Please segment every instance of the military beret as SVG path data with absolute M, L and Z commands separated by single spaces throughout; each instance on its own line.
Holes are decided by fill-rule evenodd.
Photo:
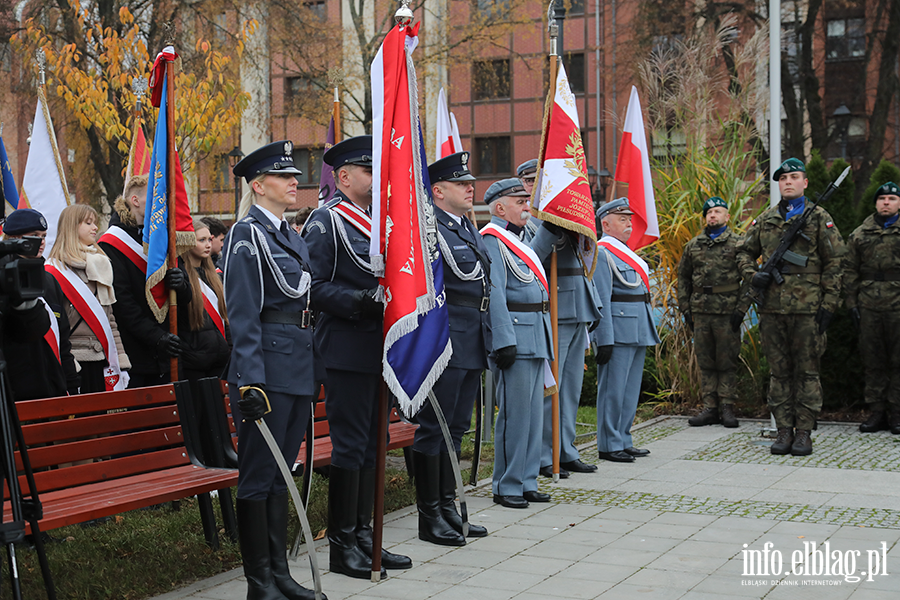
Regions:
M 525 190 L 521 181 L 517 178 L 508 178 L 492 183 L 484 194 L 484 203 L 489 204 L 501 197 L 505 196 L 520 197 L 529 195 Z
M 895 195 L 900 196 L 900 186 L 899 186 L 893 182 L 886 182 L 878 188 L 875 194 L 874 198 L 876 199 L 880 196 L 885 195 Z
M 773 174 L 773 181 L 778 181 L 782 174 L 793 172 L 801 172 L 805 173 L 806 171 L 804 163 L 799 159 L 791 157 L 785 160 Z
M 301 171 L 295 167 L 293 160 L 293 145 L 291 141 L 284 140 L 266 145 L 250 153 L 234 166 L 233 172 L 236 177 L 243 177 L 249 182 L 261 174 L 286 174 L 301 175 Z
M 531 159 L 524 162 L 517 167 L 516 173 L 518 178 L 522 178 L 527 176 L 536 174 L 538 163 L 538 159 Z
M 475 181 L 475 177 L 471 173 L 468 168 L 469 152 L 459 152 L 437 160 L 428 167 L 429 178 L 432 184 L 442 181 L 460 182 L 471 181 Z
M 373 158 L 373 139 L 371 135 L 363 135 L 349 138 L 338 143 L 331 147 L 324 155 L 323 159 L 325 163 L 331 166 L 336 170 L 342 166 L 349 164 L 371 167 Z
M 634 214 L 630 209 L 627 197 L 621 197 L 608 202 L 607 202 L 600 206 L 596 213 L 596 219 L 599 220 L 610 214 L 625 214 L 630 215 Z
M 20 235 L 31 232 L 38 231 L 46 231 L 48 227 L 46 219 L 39 211 L 29 208 L 22 208 L 14 211 L 7 217 L 3 225 L 3 232 L 12 235 Z
M 722 197 L 714 196 L 707 199 L 704 203 L 702 209 L 702 213 L 704 217 L 711 208 L 716 207 L 722 207 L 726 209 L 729 207 Z

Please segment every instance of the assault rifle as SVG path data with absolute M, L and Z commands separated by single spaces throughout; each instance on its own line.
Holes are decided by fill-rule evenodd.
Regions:
M 760 308 L 764 302 L 764 293 L 772 280 L 779 285 L 784 284 L 784 278 L 780 270 L 784 262 L 800 267 L 807 267 L 808 257 L 793 252 L 789 249 L 797 237 L 808 238 L 802 231 L 816 207 L 830 198 L 850 172 L 849 165 L 835 181 L 831 183 L 822 194 L 818 195 L 815 201 L 807 206 L 801 216 L 794 220 L 791 225 L 784 233 L 776 249 L 757 272 L 770 274 L 769 281 L 763 286 L 755 286 L 751 284 L 747 294 Z

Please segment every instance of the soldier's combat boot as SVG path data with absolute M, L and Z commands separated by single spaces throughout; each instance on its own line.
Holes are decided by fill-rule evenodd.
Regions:
M 881 431 L 891 429 L 886 411 L 882 410 L 873 410 L 867 420 L 859 426 L 859 431 L 864 433 Z
M 812 444 L 809 430 L 805 430 L 797 429 L 795 438 L 790 451 L 793 456 L 806 456 L 812 454 Z
M 449 453 L 440 453 L 440 511 L 446 522 L 458 533 L 462 534 L 462 519 L 456 508 L 455 502 L 456 494 L 456 484 Z M 468 537 L 484 537 L 489 534 L 485 527 L 469 523 Z
M 372 566 L 371 559 L 359 548 L 356 533 L 360 471 L 344 469 L 331 464 L 329 471 L 328 518 L 327 536 L 329 541 L 329 567 L 331 571 L 360 579 L 370 579 Z M 387 572 L 382 568 L 381 576 L 386 578 Z
M 271 567 L 276 586 L 284 596 L 291 600 L 315 600 L 315 595 L 313 591 L 305 588 L 292 579 L 287 560 L 288 493 L 275 496 L 269 496 L 266 501 L 268 528 L 269 548 Z M 323 593 L 322 600 L 327 600 Z
M 793 428 L 778 428 L 777 437 L 770 449 L 771 454 L 778 455 L 785 455 L 791 452 L 792 445 L 794 442 L 794 435 Z
M 287 600 L 276 585 L 271 566 L 269 544 L 266 500 L 253 500 L 237 498 L 236 513 L 239 531 L 239 537 L 244 573 L 248 585 L 247 600 Z
M 734 405 L 730 403 L 726 404 L 722 404 L 721 411 L 721 417 L 722 425 L 726 428 L 736 428 L 739 426 L 738 421 L 734 413 Z
M 370 525 L 374 506 L 375 469 L 362 469 L 360 473 L 360 482 L 357 515 L 356 538 L 359 547 L 368 557 L 372 558 L 373 540 L 373 531 Z M 386 569 L 407 569 L 412 567 L 412 560 L 406 556 L 392 553 L 382 549 L 381 564 Z
M 699 414 L 689 419 L 688 422 L 690 426 L 703 426 L 720 423 L 720 419 L 718 409 L 714 407 L 707 407 Z
M 462 546 L 466 544 L 465 538 L 451 527 L 444 519 L 440 509 L 440 457 L 436 455 L 427 455 L 414 450 L 412 453 L 414 466 L 417 497 L 418 523 L 418 536 L 420 540 L 427 541 L 435 544 L 449 546 Z
M 896 435 L 900 434 L 900 411 L 891 411 L 890 416 L 890 430 L 892 434 Z

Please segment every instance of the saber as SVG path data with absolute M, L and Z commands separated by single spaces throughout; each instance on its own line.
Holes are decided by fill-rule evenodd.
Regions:
M 301 524 L 302 530 L 308 545 L 308 553 L 314 584 L 315 600 L 322 600 L 321 579 L 314 545 L 314 541 L 303 503 L 295 482 L 278 446 L 270 430 L 264 420 L 261 418 L 255 421 L 266 443 L 269 448 L 282 475 L 293 500 Z
M 469 484 L 473 486 L 477 485 L 478 470 L 480 465 L 482 439 L 483 433 L 483 428 L 485 391 L 484 380 L 482 379 L 479 386 L 479 393 L 476 400 L 476 421 L 474 447 L 474 451 L 472 465 L 470 472 Z
M 306 441 L 306 462 L 304 465 L 304 473 L 303 477 L 305 501 L 308 506 L 311 490 L 314 449 L 315 408 L 316 401 L 311 402 L 310 420 L 307 428 Z M 296 538 L 289 554 L 291 560 L 298 559 L 301 535 L 306 533 L 302 530 L 297 532 Z
M 462 524 L 462 534 L 464 538 L 468 536 L 469 528 L 468 522 L 467 507 L 459 465 L 447 423 L 437 399 L 433 391 L 429 391 L 428 396 L 441 428 L 442 433 L 447 447 L 455 481 L 460 504 L 460 513 Z

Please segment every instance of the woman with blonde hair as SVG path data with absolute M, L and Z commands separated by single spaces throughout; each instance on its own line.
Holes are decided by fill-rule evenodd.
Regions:
M 192 381 L 206 377 L 222 377 L 231 352 L 223 285 L 211 258 L 212 238 L 209 226 L 200 220 L 194 220 L 193 224 L 196 237 L 196 245 L 179 256 L 178 266 L 187 274 L 191 292 L 186 299 L 179 295 L 178 314 L 178 330 L 182 343 L 181 364 L 185 378 Z
M 132 367 L 122 345 L 112 308 L 116 300 L 113 285 L 113 273 L 110 261 L 96 243 L 98 227 L 98 216 L 96 211 L 88 205 L 77 204 L 66 207 L 60 214 L 55 242 L 49 253 L 46 269 L 58 282 L 65 296 L 65 308 L 71 328 L 70 340 L 74 357 L 80 365 L 81 384 L 80 393 L 125 389 L 129 380 L 126 371 Z

